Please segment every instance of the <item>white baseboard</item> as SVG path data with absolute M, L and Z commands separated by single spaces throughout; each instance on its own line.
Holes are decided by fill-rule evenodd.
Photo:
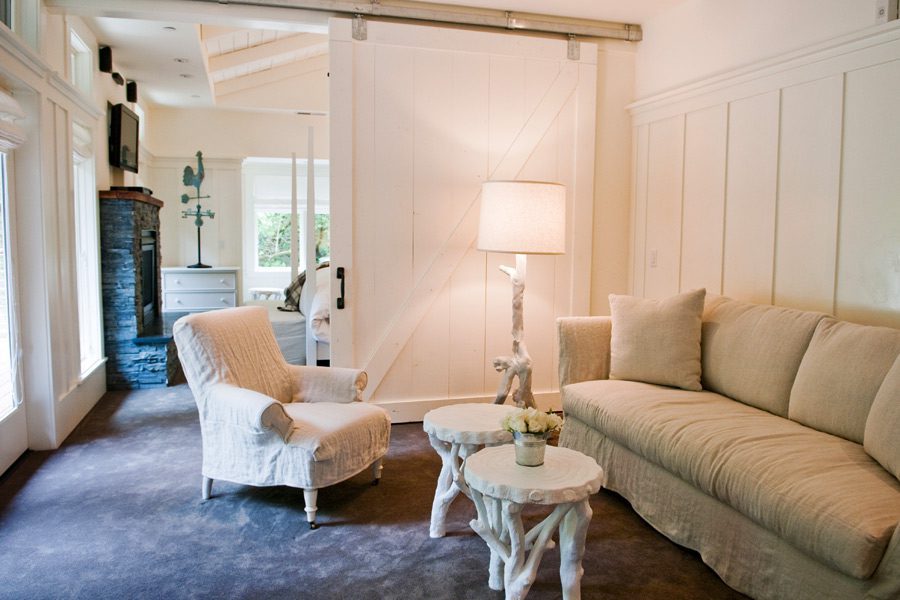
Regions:
M 374 401 L 374 404 L 387 410 L 393 423 L 422 422 L 426 413 L 433 409 L 449 405 L 465 403 L 488 403 L 493 402 L 495 396 L 476 396 L 474 397 L 446 398 L 421 400 Z M 561 410 L 560 392 L 543 392 L 535 394 L 536 404 L 540 410 Z M 506 403 L 511 404 L 509 398 Z

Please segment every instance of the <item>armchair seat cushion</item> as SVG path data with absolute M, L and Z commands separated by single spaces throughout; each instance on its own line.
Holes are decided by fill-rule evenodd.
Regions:
M 289 446 L 307 452 L 313 461 L 324 461 L 342 459 L 355 460 L 359 457 L 370 457 L 362 462 L 369 464 L 386 451 L 389 436 L 390 422 L 384 410 L 378 407 L 360 402 L 344 403 L 320 402 L 316 403 L 292 403 L 284 405 L 283 409 L 294 422 L 286 441 Z

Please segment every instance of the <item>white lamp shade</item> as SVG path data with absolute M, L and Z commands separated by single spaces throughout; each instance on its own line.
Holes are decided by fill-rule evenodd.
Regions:
M 563 185 L 554 183 L 523 181 L 487 181 L 482 186 L 480 220 L 477 246 L 480 251 L 527 254 L 563 254 L 565 250 L 566 189 Z

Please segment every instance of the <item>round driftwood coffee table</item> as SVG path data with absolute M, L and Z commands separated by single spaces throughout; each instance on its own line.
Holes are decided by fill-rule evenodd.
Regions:
M 461 490 L 454 482 L 459 472 L 461 461 L 483 447 L 511 443 L 513 434 L 502 429 L 500 424 L 504 417 L 518 408 L 513 406 L 478 403 L 469 403 L 446 406 L 429 411 L 424 418 L 423 428 L 428 435 L 432 446 L 442 459 L 442 467 L 438 480 L 431 514 L 430 537 L 435 538 L 444 537 L 446 530 L 445 522 L 449 506 Z
M 559 528 L 560 576 L 564 600 L 579 600 L 585 539 L 592 513 L 588 497 L 600 490 L 604 472 L 592 458 L 574 450 L 547 446 L 544 465 L 533 467 L 521 466 L 515 463 L 514 446 L 501 446 L 482 450 L 467 458 L 460 474 L 459 485 L 468 491 L 476 506 L 478 517 L 469 524 L 485 541 L 490 549 L 489 586 L 495 590 L 505 590 L 507 599 L 520 599 L 526 596 L 534 580 L 544 551 L 553 546 L 552 535 Z M 526 503 L 553 506 L 552 512 L 526 534 L 522 523 L 521 512 Z

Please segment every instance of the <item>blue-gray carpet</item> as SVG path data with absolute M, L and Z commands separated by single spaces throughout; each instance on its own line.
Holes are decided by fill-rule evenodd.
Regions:
M 145 598 L 458 599 L 499 599 L 504 596 L 487 588 L 488 548 L 467 526 L 475 510 L 463 497 L 453 504 L 445 539 L 428 538 L 431 499 L 440 464 L 419 424 L 395 425 L 381 485 L 372 487 L 366 473 L 320 492 L 318 520 L 322 528 L 311 532 L 306 523 L 301 491 L 285 487 L 257 488 L 216 481 L 211 501 L 200 502 L 200 435 L 196 409 L 187 386 L 107 394 L 57 452 L 27 452 L 0 480 L 0 598 Z M 743 598 L 723 584 L 694 554 L 669 542 L 642 521 L 619 496 L 603 491 L 592 500 L 594 515 L 588 535 L 582 598 L 699 599 Z M 557 551 L 547 551 L 529 599 L 561 598 Z M 544 513 L 529 511 L 525 520 L 535 522 Z

